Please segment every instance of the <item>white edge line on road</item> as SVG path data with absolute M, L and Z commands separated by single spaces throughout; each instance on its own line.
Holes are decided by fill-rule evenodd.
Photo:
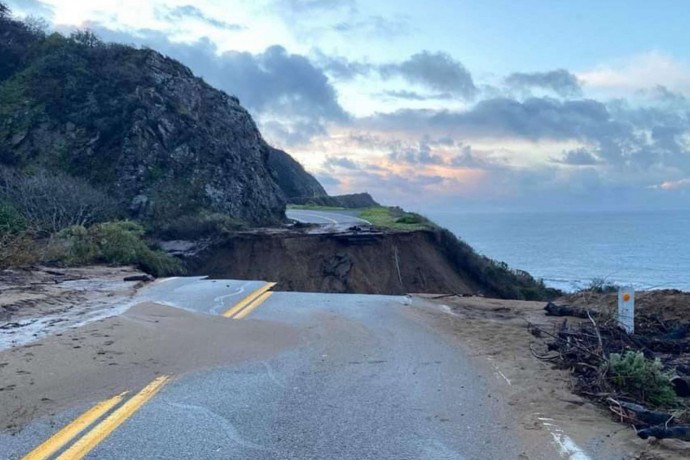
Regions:
M 537 417 L 537 418 L 547 430 L 552 437 L 555 445 L 558 447 L 561 457 L 570 460 L 594 460 L 582 449 L 557 425 L 549 422 L 554 422 L 554 419 L 545 417 Z

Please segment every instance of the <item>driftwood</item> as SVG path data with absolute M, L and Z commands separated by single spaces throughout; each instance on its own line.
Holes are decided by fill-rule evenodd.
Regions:
M 645 427 L 662 424 L 666 424 L 673 420 L 674 416 L 668 413 L 649 410 L 640 405 L 623 401 L 619 401 L 612 398 L 608 398 L 609 405 L 609 409 L 620 418 L 620 422 L 630 423 L 638 427 L 643 426 Z
M 690 397 L 690 379 L 684 378 L 677 375 L 671 378 L 671 382 L 674 388 L 676 394 L 681 397 Z
M 544 308 L 547 316 L 568 316 L 582 318 L 589 318 L 586 310 L 577 307 L 561 306 L 555 304 L 549 301 Z
M 654 437 L 658 439 L 665 439 L 669 438 L 678 439 L 685 441 L 690 441 L 690 425 L 678 425 L 672 426 L 658 425 L 636 431 L 638 436 L 643 439 L 647 439 L 650 437 Z
M 140 274 L 142 275 L 136 275 L 128 276 L 123 278 L 123 281 L 128 282 L 134 281 L 138 281 L 149 282 L 154 280 L 151 276 L 144 274 Z
M 629 334 L 621 327 L 616 318 L 603 313 L 596 313 L 586 308 L 575 308 L 548 303 L 544 308 L 546 315 L 583 318 L 589 321 L 573 321 L 570 325 L 567 318 L 547 329 L 528 322 L 528 331 L 539 340 L 530 344 L 530 351 L 536 358 L 570 370 L 576 378 L 574 391 L 609 408 L 619 422 L 633 425 L 642 437 L 674 438 L 690 441 L 690 435 L 687 431 L 690 427 L 690 405 L 688 400 L 678 399 L 673 413 L 645 408 L 650 402 L 645 391 L 633 388 L 620 388 L 611 377 L 608 363 L 612 353 L 623 354 L 629 351 L 640 352 L 648 359 L 660 359 L 666 370 L 675 369 L 675 375 L 671 380 L 677 396 L 683 397 L 690 394 L 690 342 L 687 338 L 690 324 L 677 321 L 663 321 L 660 316 L 652 314 L 641 314 L 636 317 L 636 334 Z

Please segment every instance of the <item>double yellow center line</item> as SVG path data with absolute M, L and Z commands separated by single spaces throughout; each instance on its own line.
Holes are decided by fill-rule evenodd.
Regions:
M 269 291 L 273 287 L 278 283 L 270 282 L 260 288 L 254 291 L 243 299 L 238 303 L 223 313 L 222 316 L 239 320 L 245 317 L 274 293 Z
M 76 460 L 81 459 L 123 423 L 150 399 L 171 379 L 168 375 L 156 378 L 138 393 L 130 398 L 123 404 L 82 436 L 67 449 L 56 458 L 59 460 Z M 47 459 L 60 450 L 94 423 L 117 406 L 124 399 L 128 392 L 125 392 L 112 398 L 98 403 L 26 455 L 22 460 L 40 460 Z
M 79 436 L 83 435 L 57 456 L 57 460 L 76 460 L 81 459 L 121 425 L 149 400 L 172 378 L 166 375 L 155 379 L 135 395 L 126 400 L 128 392 L 124 392 L 107 400 L 98 403 L 79 416 L 25 456 L 22 460 L 44 460 L 53 456 Z M 239 320 L 245 317 L 272 295 L 270 291 L 277 283 L 269 282 L 253 292 L 221 315 L 225 317 Z

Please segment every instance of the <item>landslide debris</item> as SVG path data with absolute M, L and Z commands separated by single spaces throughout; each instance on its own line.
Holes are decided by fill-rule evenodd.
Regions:
M 568 296 L 560 300 L 571 300 L 570 305 L 559 305 L 549 302 L 544 308 L 546 315 L 564 317 L 563 322 L 550 330 L 529 324 L 530 332 L 539 339 L 531 347 L 533 354 L 540 359 L 571 371 L 575 379 L 575 392 L 609 408 L 617 421 L 633 425 L 641 438 L 673 438 L 690 441 L 690 323 L 687 319 L 687 312 L 690 307 L 689 295 L 679 291 L 666 290 L 635 293 L 640 305 L 635 314 L 635 334 L 628 334 L 616 320 L 615 294 L 583 292 Z

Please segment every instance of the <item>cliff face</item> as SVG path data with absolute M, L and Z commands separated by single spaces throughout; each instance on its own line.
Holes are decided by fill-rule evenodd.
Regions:
M 26 169 L 37 168 L 57 169 L 85 178 L 94 186 L 112 194 L 132 217 L 166 220 L 203 211 L 220 212 L 252 224 L 269 224 L 283 220 L 286 195 L 307 193 L 326 194 L 320 184 L 286 153 L 272 149 L 263 139 L 250 115 L 235 98 L 211 87 L 181 64 L 154 51 L 102 43 L 89 33 L 66 38 L 56 34 L 48 36 L 26 30 L 16 21 L 1 17 L 0 72 L 0 164 Z M 15 46 L 20 37 L 22 46 Z
M 456 238 L 446 230 L 421 230 L 409 232 L 386 232 L 370 235 L 359 233 L 354 235 L 299 232 L 263 234 L 254 232 L 238 233 L 217 241 L 187 260 L 191 273 L 223 279 L 270 279 L 279 283 L 278 289 L 290 291 L 381 294 L 430 293 L 482 294 L 491 297 L 528 300 L 541 300 L 554 298 L 559 292 L 547 288 L 525 272 L 510 270 L 505 266 L 480 256 L 469 246 Z
M 278 185 L 284 193 L 289 202 L 293 202 L 297 199 L 309 197 L 315 197 L 327 196 L 327 192 L 313 176 L 306 172 L 300 163 L 293 159 L 290 155 L 283 151 L 275 148 L 270 148 L 268 156 L 268 164 Z

